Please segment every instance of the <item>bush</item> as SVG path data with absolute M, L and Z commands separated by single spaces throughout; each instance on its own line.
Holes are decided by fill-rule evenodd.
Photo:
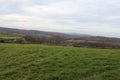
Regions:
M 5 41 L 2 39 L 0 39 L 0 43 L 4 43 Z

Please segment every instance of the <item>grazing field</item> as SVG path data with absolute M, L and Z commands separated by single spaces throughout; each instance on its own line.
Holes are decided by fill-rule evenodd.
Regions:
M 22 36 L 23 35 L 12 33 L 1 33 L 0 31 L 0 38 L 5 39 L 12 39 L 21 38 Z
M 37 45 L 33 44 L 0 44 L 0 80 L 120 80 L 120 50 L 101 49 L 81 48 L 68 47 L 58 46 Z

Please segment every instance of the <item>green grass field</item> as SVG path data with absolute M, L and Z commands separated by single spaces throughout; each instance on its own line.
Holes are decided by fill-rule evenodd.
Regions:
M 0 80 L 120 80 L 120 50 L 100 49 L 80 48 L 69 47 L 57 46 L 38 45 L 30 44 L 0 44 Z
M 1 32 L 0 33 L 0 38 L 7 39 L 12 39 L 21 38 L 22 36 L 23 35 L 12 33 L 7 33 L 3 32 L 5 33 Z

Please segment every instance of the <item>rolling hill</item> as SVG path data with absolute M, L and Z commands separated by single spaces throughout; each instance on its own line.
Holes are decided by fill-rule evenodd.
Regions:
M 34 43 L 41 43 L 45 44 L 58 45 L 71 45 L 77 47 L 81 47 L 81 45 L 83 45 L 82 47 L 93 47 L 108 48 L 120 48 L 120 38 L 115 38 L 100 36 L 93 36 L 85 34 L 72 34 L 72 33 L 70 34 L 66 33 L 50 32 L 43 31 L 31 30 L 16 29 L 10 28 L 6 28 L 0 27 L 0 38 L 17 38 L 20 39 L 20 38 L 22 39 L 17 41 L 19 41 L 25 43 L 23 42 Z M 13 42 L 14 44 L 14 39 L 11 41 L 10 42 Z M 6 41 L 4 41 L 4 42 L 8 42 L 10 41 L 8 40 Z M 81 40 L 84 43 L 82 44 L 81 44 Z M 3 42 L 3 39 L 2 41 Z M 25 40 L 27 41 L 24 41 Z M 71 42 L 68 42 L 69 41 Z
M 47 37 L 60 36 L 66 38 L 75 38 L 86 37 L 90 37 L 90 35 L 82 34 L 77 35 L 79 34 L 68 34 L 64 33 L 52 32 L 41 31 L 33 30 L 24 30 L 20 29 L 6 28 L 0 27 L 0 32 L 4 32 L 5 33 L 6 32 L 10 34 L 12 33 L 24 35 L 27 35 L 35 37 Z

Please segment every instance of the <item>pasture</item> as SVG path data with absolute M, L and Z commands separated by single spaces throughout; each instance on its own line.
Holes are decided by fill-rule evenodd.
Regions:
M 120 50 L 106 49 L 102 49 L 84 48 L 64 47 L 62 46 L 52 46 L 33 44 L 0 44 L 0 80 L 120 80 Z

